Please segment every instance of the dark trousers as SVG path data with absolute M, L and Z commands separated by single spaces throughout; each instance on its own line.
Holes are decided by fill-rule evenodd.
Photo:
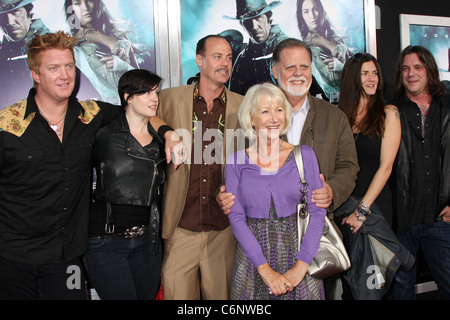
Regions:
M 398 236 L 399 240 L 407 247 L 410 252 L 416 255 L 421 246 L 428 267 L 434 280 L 437 284 L 441 299 L 446 300 L 450 300 L 450 223 L 442 220 L 437 220 L 432 226 L 424 225 L 416 225 L 411 227 L 404 233 Z M 396 275 L 392 292 L 393 299 L 400 300 L 416 300 L 415 288 L 417 267 L 415 266 L 411 270 L 398 272 Z
M 0 257 L 0 300 L 87 300 L 86 284 L 81 257 L 69 262 L 50 264 L 29 264 L 13 262 Z
M 102 300 L 154 300 L 159 289 L 162 260 L 162 252 L 161 243 L 159 242 L 159 249 L 157 254 L 153 256 L 150 252 L 149 234 L 148 233 L 133 239 L 126 239 L 123 237 L 93 237 L 89 238 L 89 248 L 85 256 L 88 277 L 90 282 Z

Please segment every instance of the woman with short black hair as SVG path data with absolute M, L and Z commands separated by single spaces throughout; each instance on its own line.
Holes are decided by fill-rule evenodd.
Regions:
M 159 231 L 160 207 L 166 165 L 164 142 L 150 124 L 149 118 L 155 116 L 159 101 L 158 97 L 160 77 L 148 71 L 135 69 L 127 72 L 120 78 L 118 90 L 125 112 L 111 124 L 99 130 L 94 148 L 93 161 L 97 175 L 96 187 L 91 208 L 89 236 L 89 247 L 86 257 L 88 277 L 101 299 L 109 300 L 114 299 L 154 299 L 159 289 L 162 260 L 162 251 Z

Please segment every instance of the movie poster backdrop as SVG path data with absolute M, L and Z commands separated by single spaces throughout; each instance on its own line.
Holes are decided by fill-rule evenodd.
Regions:
M 419 45 L 425 47 L 433 54 L 439 69 L 441 79 L 445 84 L 448 90 L 450 90 L 450 17 L 429 16 L 421 15 L 415 15 L 401 14 L 400 17 L 401 41 L 401 47 L 402 51 L 407 45 Z
M 181 43 L 183 84 L 188 83 L 197 76 L 199 71 L 195 61 L 195 54 L 196 42 L 201 38 L 209 34 L 234 35 L 232 46 L 235 60 L 237 56 L 252 40 L 238 17 L 246 10 L 238 12 L 236 3 L 245 3 L 249 8 L 251 5 L 260 6 L 265 3 L 272 13 L 272 31 L 277 30 L 282 32 L 287 37 L 292 37 L 304 40 L 297 23 L 297 0 L 266 1 L 254 0 L 232 0 L 228 1 L 218 0 L 203 1 L 191 0 L 180 0 L 181 24 Z M 334 38 L 339 39 L 344 59 L 336 60 L 335 66 L 336 72 L 331 72 L 323 62 L 333 58 L 333 53 L 323 49 L 312 41 L 308 41 L 313 51 L 313 75 L 328 99 L 333 102 L 337 101 L 339 94 L 339 72 L 348 58 L 358 52 L 366 52 L 365 8 L 366 0 L 320 0 L 334 34 Z M 271 52 L 254 57 L 254 60 L 271 59 Z M 256 79 L 263 78 L 259 71 L 248 70 L 252 77 Z M 229 84 L 231 89 L 233 80 L 233 74 Z
M 153 0 L 95 0 L 91 1 L 69 0 L 27 0 L 11 2 L 32 5 L 32 22 L 30 28 L 39 33 L 62 31 L 77 33 L 80 29 L 80 20 L 77 15 L 81 7 L 87 3 L 94 6 L 88 14 L 107 35 L 117 39 L 116 46 L 112 49 L 93 43 L 87 39 L 92 29 L 83 29 L 84 33 L 78 33 L 79 42 L 75 49 L 77 69 L 77 97 L 82 100 L 95 99 L 116 104 L 121 103 L 117 94 L 117 82 L 121 75 L 129 69 L 141 68 L 156 72 L 155 42 L 153 8 Z M 27 50 L 22 41 L 8 41 L 4 31 L 0 28 L 0 87 L 2 91 L 0 95 L 0 109 L 27 97 L 29 89 L 34 85 L 26 63 Z M 6 25 L 8 19 L 14 12 L 10 10 L 8 5 L 9 0 L 0 0 L 2 25 Z M 9 30 L 14 33 L 14 28 Z

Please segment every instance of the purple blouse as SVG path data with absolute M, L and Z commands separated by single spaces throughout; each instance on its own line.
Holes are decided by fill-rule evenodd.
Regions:
M 272 196 L 274 204 L 278 217 L 286 217 L 296 214 L 296 207 L 302 197 L 299 188 L 300 178 L 294 157 L 291 157 L 277 172 L 268 172 L 251 162 L 245 150 L 241 150 L 228 157 L 225 170 L 226 191 L 234 194 L 236 198 L 229 217 L 230 222 L 233 232 L 243 251 L 255 267 L 259 266 L 267 262 L 260 245 L 247 224 L 247 217 L 253 218 L 268 219 Z M 305 173 L 305 178 L 309 185 L 307 195 L 310 214 L 310 221 L 300 249 L 296 254 L 297 259 L 310 264 L 317 253 L 324 226 L 325 209 L 319 208 L 311 201 L 312 191 L 323 187 L 319 174 L 319 169 L 317 159 L 313 149 L 308 146 L 303 145 L 302 150 Z

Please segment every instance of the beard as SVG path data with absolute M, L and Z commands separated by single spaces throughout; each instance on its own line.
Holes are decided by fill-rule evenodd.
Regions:
M 308 93 L 311 86 L 312 82 L 307 83 L 307 79 L 304 77 L 296 77 L 288 80 L 288 85 L 283 85 L 285 84 L 280 81 L 278 83 L 279 87 L 290 95 L 296 97 L 301 97 Z M 305 81 L 306 85 L 298 86 L 294 86 L 290 85 L 291 80 L 292 81 L 300 81 L 298 80 Z

